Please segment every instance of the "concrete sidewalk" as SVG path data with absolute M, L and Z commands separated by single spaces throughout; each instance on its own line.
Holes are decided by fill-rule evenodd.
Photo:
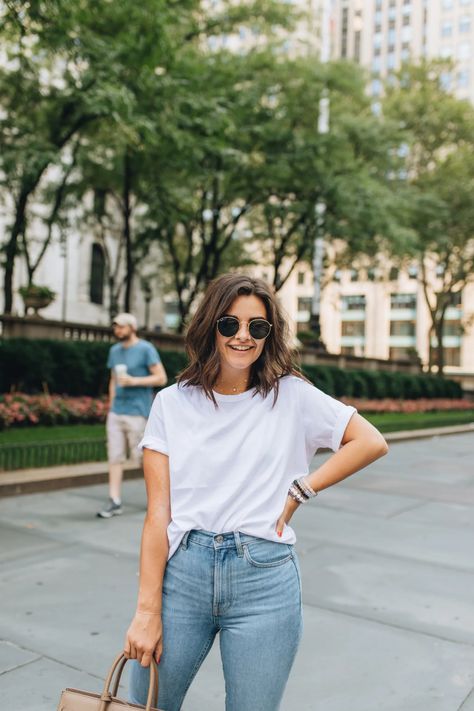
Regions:
M 469 433 L 392 444 L 389 455 L 374 466 L 325 491 L 297 512 L 292 522 L 298 536 L 296 547 L 302 567 L 305 633 L 280 711 L 474 711 L 474 440 Z M 139 542 L 145 503 L 143 481 L 125 483 L 125 515 L 105 522 L 94 517 L 107 492 L 104 484 L 0 499 L 1 572 L 0 577 L 0 711 L 50 711 L 57 708 L 61 689 L 66 686 L 98 690 L 114 654 L 119 651 L 135 605 Z M 189 692 L 182 711 L 224 711 L 224 685 L 217 639 Z

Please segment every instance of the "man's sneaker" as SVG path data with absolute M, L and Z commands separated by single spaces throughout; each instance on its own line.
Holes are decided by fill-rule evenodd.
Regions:
M 97 517 L 106 518 L 111 518 L 112 516 L 119 515 L 123 513 L 123 511 L 121 503 L 117 503 L 110 497 L 107 503 L 102 510 L 97 513 Z

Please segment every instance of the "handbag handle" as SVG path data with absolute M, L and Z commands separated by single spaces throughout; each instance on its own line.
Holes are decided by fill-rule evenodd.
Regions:
M 113 689 L 112 692 L 112 697 L 116 697 L 117 695 L 120 682 L 123 670 L 128 659 L 123 655 L 116 670 Z M 154 684 L 153 704 L 157 707 L 158 697 L 158 672 L 155 677 Z M 150 685 L 152 684 L 151 669 L 150 671 Z
M 117 692 L 123 670 L 125 665 L 128 660 L 121 651 L 117 656 L 113 662 L 105 681 L 103 690 L 100 697 L 101 701 L 98 711 L 106 711 L 108 705 Z M 155 659 L 152 656 L 150 666 L 150 680 L 146 704 L 145 711 L 151 711 L 152 707 L 156 707 L 158 696 L 158 672 Z M 110 693 L 110 687 L 114 676 L 117 671 L 113 694 Z

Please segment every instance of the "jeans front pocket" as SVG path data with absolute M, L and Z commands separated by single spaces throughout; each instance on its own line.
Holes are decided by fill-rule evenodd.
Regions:
M 292 559 L 292 546 L 289 544 L 279 543 L 263 539 L 260 541 L 252 542 L 243 544 L 244 555 L 247 561 L 253 566 L 261 568 L 274 567 L 282 565 L 286 563 Z

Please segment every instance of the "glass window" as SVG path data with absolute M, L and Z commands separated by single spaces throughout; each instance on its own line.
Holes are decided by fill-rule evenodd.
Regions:
M 350 278 L 351 282 L 357 282 L 359 279 L 358 271 L 354 269 L 351 270 Z
M 391 309 L 416 309 L 417 297 L 414 293 L 410 294 L 404 293 L 392 293 L 390 296 L 390 305 Z
M 394 29 L 390 29 L 388 32 L 388 41 L 389 45 L 391 45 L 395 44 L 396 38 L 396 33 Z
M 399 269 L 396 267 L 392 266 L 390 269 L 389 275 L 389 279 L 390 281 L 394 281 L 398 279 L 399 273 Z
M 305 281 L 305 272 L 303 271 L 299 271 L 298 274 L 298 285 L 304 285 Z
M 469 42 L 464 42 L 459 45 L 458 50 L 458 58 L 462 60 L 465 59 L 469 59 L 471 55 L 471 46 Z
M 462 70 L 458 72 L 457 83 L 459 88 L 468 88 L 470 83 L 470 77 L 469 70 L 465 69 L 467 70 Z
M 342 346 L 340 351 L 341 355 L 355 355 L 355 350 L 354 346 Z
M 452 366 L 460 366 L 461 362 L 460 351 L 460 347 L 448 347 L 443 349 L 444 353 L 444 361 L 445 365 Z
M 403 17 L 403 25 L 409 25 L 411 20 L 410 16 L 407 16 Z
M 471 0 L 460 0 L 460 4 L 463 6 L 467 6 L 471 4 Z
M 460 320 L 448 320 L 450 321 L 445 321 L 443 329 L 443 335 L 448 336 L 462 336 L 462 326 Z
M 440 55 L 443 58 L 448 58 L 452 57 L 453 53 L 453 48 L 450 46 L 445 46 L 441 48 Z
M 453 29 L 453 23 L 450 21 L 446 21 L 442 23 L 441 32 L 441 36 L 444 37 L 448 37 L 452 35 Z
M 298 298 L 297 308 L 298 312 L 303 312 L 307 311 L 311 312 L 312 306 L 312 298 L 310 297 L 302 297 Z
M 461 306 L 462 302 L 462 293 L 463 292 L 459 291 L 451 294 L 450 303 L 450 305 L 455 307 L 457 306 Z
M 412 30 L 411 26 L 403 26 L 401 30 L 401 38 L 402 42 L 407 42 L 411 40 L 412 36 Z
M 440 80 L 441 86 L 444 90 L 449 91 L 451 87 L 452 80 L 452 76 L 450 72 L 443 71 L 440 76 Z
M 366 299 L 365 295 L 347 295 L 342 297 L 342 310 L 365 310 L 366 303 Z
M 387 57 L 387 69 L 391 70 L 395 68 L 396 64 L 396 56 L 394 52 L 391 52 Z
M 373 79 L 372 82 L 371 86 L 372 96 L 380 96 L 382 87 L 382 84 L 380 79 Z
M 379 73 L 381 68 L 381 60 L 380 56 L 375 56 L 372 61 L 372 71 L 375 73 Z
M 391 347 L 389 350 L 389 360 L 409 360 L 413 352 L 413 347 L 404 348 L 402 347 Z
M 379 32 L 374 35 L 374 37 L 373 41 L 374 47 L 380 47 L 382 44 L 382 40 L 383 38 L 382 33 Z
M 104 279 L 105 271 L 105 259 L 103 249 L 101 245 L 95 243 L 92 245 L 91 258 L 90 281 L 90 302 L 98 304 L 103 304 Z
M 416 321 L 390 321 L 390 336 L 416 336 Z
M 408 267 L 408 275 L 410 279 L 417 279 L 418 275 L 418 267 L 413 265 L 413 266 Z
M 352 336 L 365 337 L 365 321 L 343 321 L 341 324 L 341 336 Z
M 469 32 L 471 28 L 471 18 L 469 15 L 465 15 L 460 17 L 459 22 L 459 31 L 462 33 Z
M 442 3 L 443 10 L 444 9 L 449 9 L 453 8 L 454 2 L 454 0 L 443 0 Z

